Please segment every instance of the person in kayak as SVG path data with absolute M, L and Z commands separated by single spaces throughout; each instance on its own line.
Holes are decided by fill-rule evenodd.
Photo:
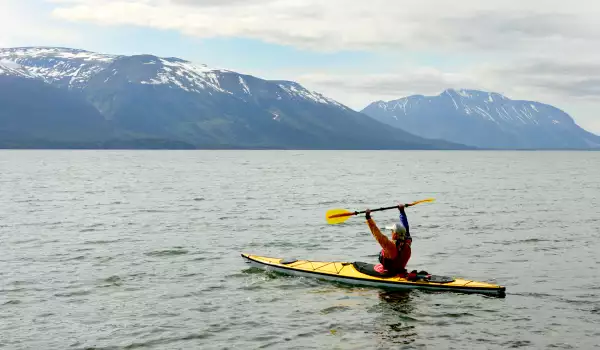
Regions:
M 374 270 L 381 274 L 398 274 L 405 275 L 407 271 L 406 266 L 411 256 L 411 249 L 412 239 L 410 235 L 410 230 L 405 209 L 411 205 L 406 204 L 398 204 L 400 222 L 394 224 L 390 227 L 391 231 L 391 241 L 386 235 L 382 234 L 370 214 L 370 210 L 366 210 L 365 217 L 372 234 L 382 248 L 379 255 L 379 264 L 375 265 Z

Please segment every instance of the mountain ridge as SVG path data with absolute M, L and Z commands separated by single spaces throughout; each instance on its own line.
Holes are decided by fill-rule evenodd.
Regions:
M 367 105 L 361 112 L 393 127 L 401 128 L 413 134 L 427 138 L 437 138 L 485 149 L 583 149 L 600 147 L 600 136 L 591 133 L 578 126 L 570 115 L 555 106 L 530 100 L 513 100 L 499 93 L 470 89 L 446 89 L 439 94 L 430 96 L 414 95 L 388 101 L 378 100 Z
M 168 140 L 188 144 L 198 148 L 350 149 L 470 149 L 465 146 L 441 140 L 428 140 L 400 130 L 394 130 L 317 92 L 309 90 L 295 82 L 283 80 L 268 80 L 223 69 L 214 69 L 179 58 L 164 58 L 153 55 L 106 55 L 85 50 L 49 47 L 0 48 L 0 60 L 12 62 L 50 86 L 72 92 L 100 113 L 111 131 L 110 138 L 123 140 L 142 139 Z

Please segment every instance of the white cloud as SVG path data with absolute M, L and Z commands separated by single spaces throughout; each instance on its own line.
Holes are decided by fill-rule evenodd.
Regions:
M 412 94 L 436 94 L 447 88 L 464 88 L 489 90 L 522 98 L 533 95 L 546 99 L 569 99 L 575 101 L 600 102 L 600 63 L 596 61 L 570 60 L 566 61 L 543 59 L 514 60 L 507 63 L 479 64 L 451 72 L 447 72 L 434 67 L 407 67 L 400 71 L 377 74 L 330 74 L 326 73 L 301 75 L 298 78 L 321 87 L 344 90 L 350 92 L 396 98 Z
M 74 21 L 86 21 L 106 25 L 120 25 L 125 24 L 175 30 L 198 37 L 233 36 L 253 38 L 276 43 L 318 50 L 357 49 L 394 49 L 429 50 L 459 53 L 463 51 L 492 51 L 504 52 L 516 50 L 513 54 L 524 52 L 551 55 L 565 53 L 556 49 L 593 47 L 600 37 L 600 29 L 597 20 L 600 10 L 600 3 L 580 0 L 573 0 L 569 2 L 548 0 L 540 1 L 505 0 L 499 1 L 463 0 L 457 3 L 440 0 L 421 1 L 371 0 L 367 1 L 323 0 L 206 0 L 202 1 L 186 0 L 55 0 L 58 6 L 53 13 L 58 17 Z
M 332 74 L 324 73 L 299 75 L 294 78 L 310 88 L 323 92 L 333 98 L 337 96 L 347 96 L 338 100 L 349 103 L 349 107 L 360 110 L 368 104 L 376 100 L 396 99 L 405 96 L 416 94 L 437 94 L 447 88 L 482 88 L 475 78 L 464 72 L 454 73 L 448 73 L 432 67 L 422 67 L 400 71 L 374 74 Z

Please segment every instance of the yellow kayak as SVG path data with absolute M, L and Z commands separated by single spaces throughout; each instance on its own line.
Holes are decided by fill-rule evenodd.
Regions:
M 372 269 L 374 265 L 362 262 L 326 262 L 303 260 L 265 257 L 247 254 L 240 255 L 252 266 L 285 274 L 322 279 L 332 281 L 355 285 L 378 287 L 378 288 L 403 290 L 410 289 L 418 289 L 434 291 L 448 291 L 466 293 L 472 293 L 492 295 L 501 297 L 505 297 L 505 287 L 499 285 L 451 277 L 432 275 L 423 276 L 415 281 L 399 276 L 388 277 L 380 275 Z

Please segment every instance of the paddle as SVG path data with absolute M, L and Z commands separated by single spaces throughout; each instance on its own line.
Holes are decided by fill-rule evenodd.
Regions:
M 326 219 L 328 224 L 339 224 L 344 222 L 348 220 L 352 216 L 360 214 L 366 213 L 366 211 L 362 211 L 358 212 L 359 211 L 352 212 L 345 209 L 332 209 L 326 212 Z M 404 205 L 407 207 L 413 206 L 422 203 L 435 201 L 434 197 L 422 200 L 417 201 Z M 397 204 L 396 206 L 385 207 L 376 209 L 369 210 L 372 212 L 388 210 L 398 208 Z

